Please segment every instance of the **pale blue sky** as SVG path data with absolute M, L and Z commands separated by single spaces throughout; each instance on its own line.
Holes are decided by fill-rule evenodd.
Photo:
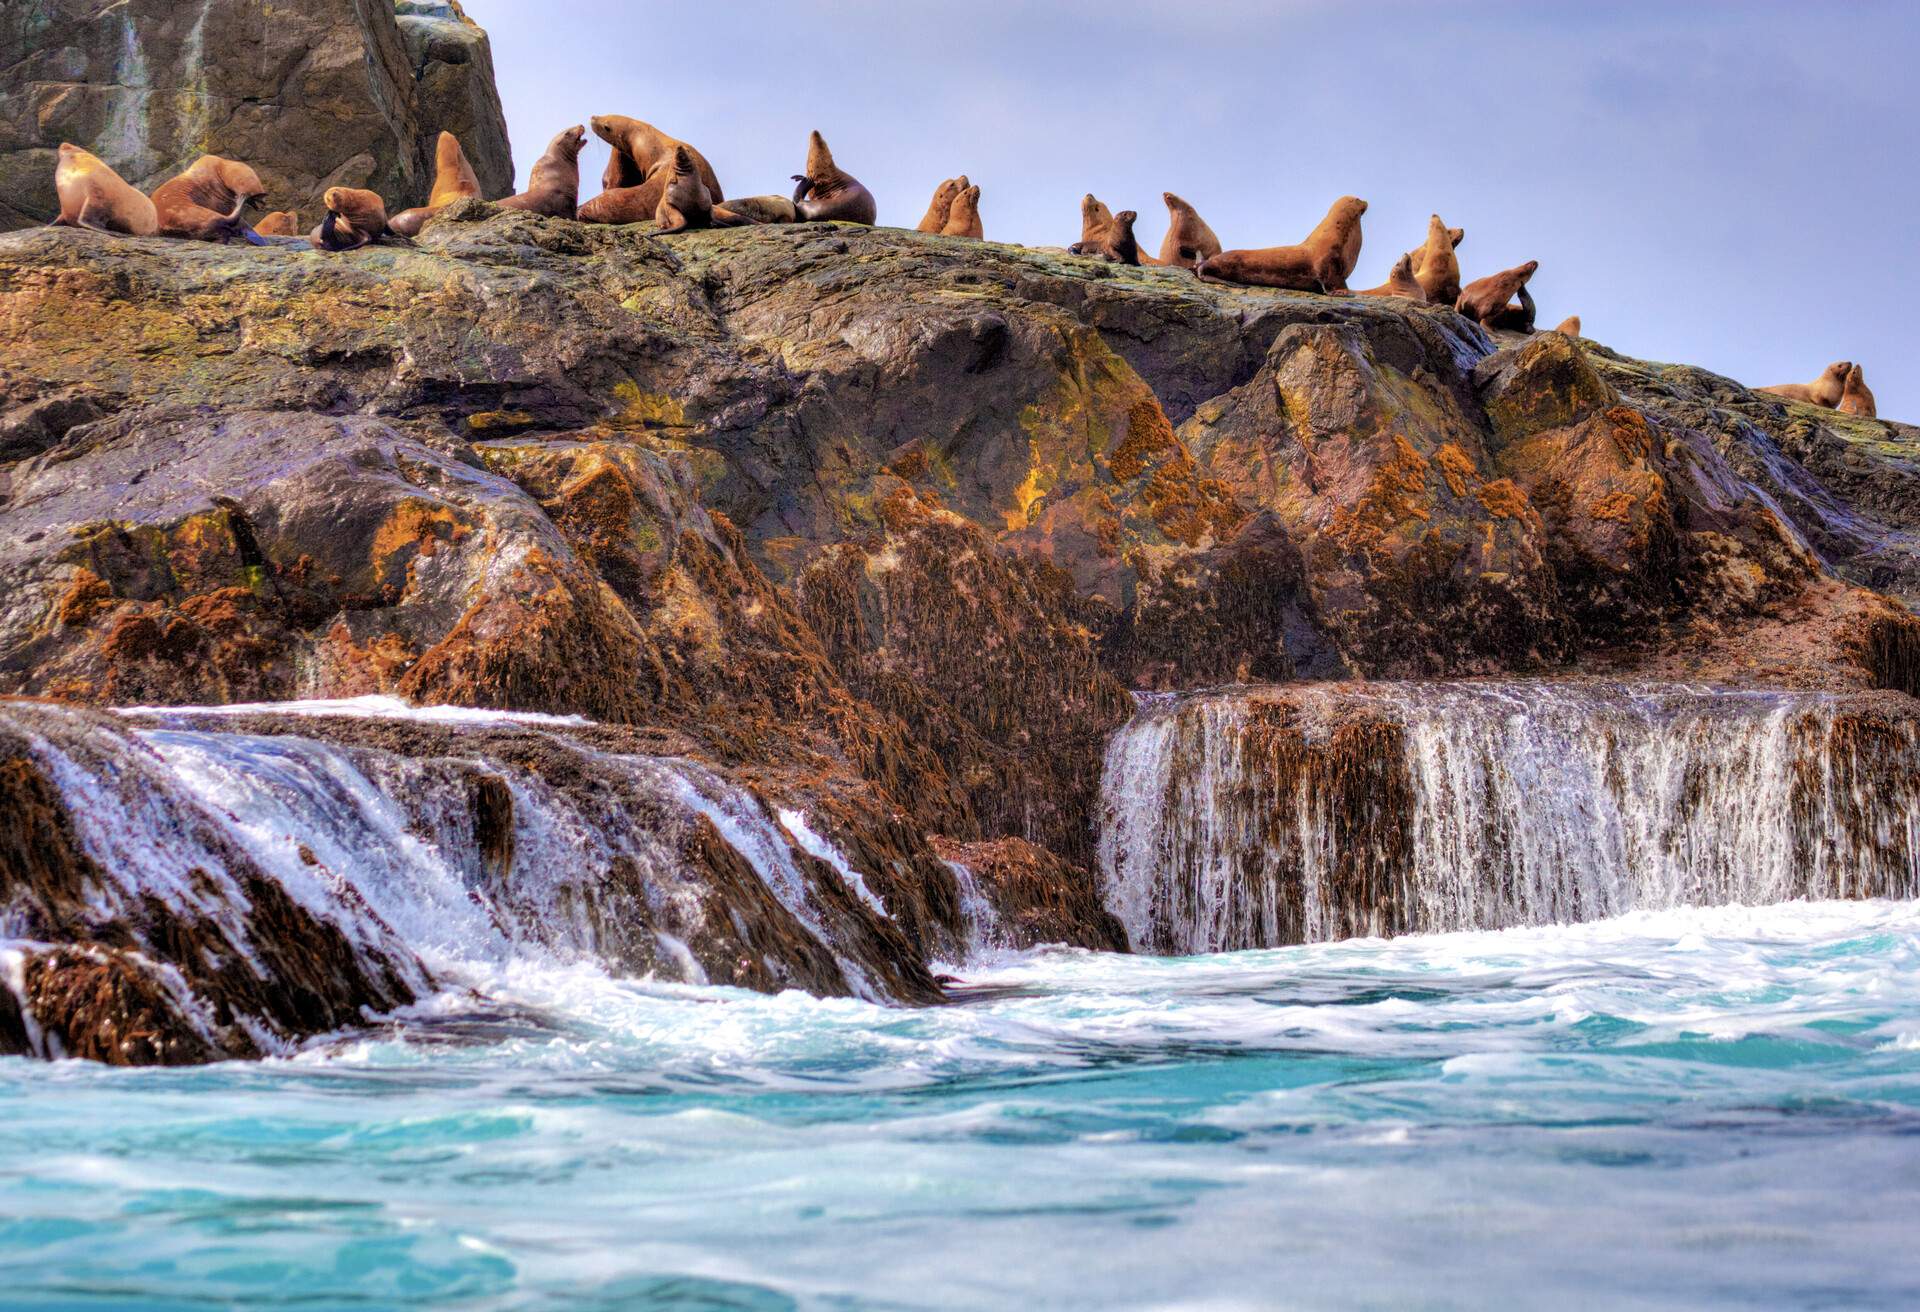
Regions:
M 913 225 L 939 179 L 964 171 L 979 185 L 988 237 L 1037 245 L 1074 241 L 1083 192 L 1139 212 L 1142 244 L 1155 249 L 1164 230 L 1163 189 L 1186 196 L 1231 247 L 1296 242 L 1342 192 L 1370 200 L 1357 286 L 1382 282 L 1393 257 L 1421 240 L 1430 211 L 1468 230 L 1461 256 L 1468 278 L 1538 258 L 1534 289 L 1545 325 L 1579 312 L 1589 335 L 1628 354 L 1699 364 L 1754 384 L 1809 380 L 1833 358 L 1860 360 L 1885 416 L 1920 421 L 1920 335 L 1914 315 L 1920 179 L 1920 3 L 1429 3 L 1214 0 L 939 4 L 730 0 L 681 5 L 622 0 L 464 0 L 491 35 L 521 178 L 557 129 L 609 111 L 646 119 L 701 146 L 731 195 L 789 190 L 813 127 L 879 198 L 881 223 Z M 594 140 L 583 162 L 583 198 L 596 192 L 606 149 Z

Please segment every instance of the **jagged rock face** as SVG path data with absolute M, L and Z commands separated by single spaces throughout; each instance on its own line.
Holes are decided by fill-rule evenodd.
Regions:
M 986 906 L 977 931 L 990 947 L 1015 950 L 1055 944 L 1119 953 L 1129 950 L 1125 930 L 1102 903 L 1095 878 L 1088 868 L 1066 862 L 1051 852 L 1017 837 L 966 843 L 938 839 L 935 844 L 942 858 L 972 882 L 974 893 Z
M 136 187 L 149 191 L 205 152 L 245 160 L 269 187 L 268 206 L 318 215 L 321 193 L 334 184 L 371 188 L 397 207 L 423 201 L 432 178 L 434 141 L 441 129 L 456 132 L 489 195 L 510 194 L 514 175 L 486 37 L 454 3 L 390 5 L 383 0 L 322 0 L 270 6 L 247 0 L 27 0 L 0 8 L 0 67 L 8 70 L 0 98 L 0 229 L 46 223 L 57 211 L 53 155 L 63 140 L 96 152 Z

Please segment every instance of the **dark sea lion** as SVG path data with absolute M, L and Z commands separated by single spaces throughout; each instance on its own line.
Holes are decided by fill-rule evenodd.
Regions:
M 1525 286 L 1538 268 L 1538 261 L 1530 261 L 1522 265 L 1477 280 L 1467 285 L 1456 299 L 1455 307 L 1458 312 L 1491 328 L 1531 332 L 1533 315 L 1532 301 Z M 1518 295 L 1523 303 L 1517 309 L 1509 303 Z
M 603 178 L 603 187 L 607 190 L 637 186 L 650 179 L 656 172 L 665 173 L 672 169 L 675 149 L 686 145 L 713 204 L 724 200 L 724 193 L 711 166 L 697 148 L 670 136 L 649 123 L 619 115 L 600 115 L 590 119 L 591 130 L 614 149 Z
M 177 176 L 162 184 L 152 195 L 161 234 L 177 238 L 225 243 L 237 238 L 264 244 L 242 216 L 249 205 L 266 194 L 265 188 L 255 171 L 243 163 L 206 154 Z
M 1425 303 L 1427 299 L 1425 291 L 1414 277 L 1411 270 L 1412 256 L 1404 253 L 1390 271 L 1387 282 L 1381 286 L 1357 293 L 1364 296 L 1394 296 Z
M 654 215 L 660 234 L 722 226 L 737 226 L 750 222 L 716 206 L 700 174 L 699 165 L 692 148 L 682 144 L 675 148 L 672 169 Z
M 1836 406 L 1839 411 L 1855 416 L 1877 418 L 1877 406 L 1873 394 L 1864 382 L 1864 373 L 1860 364 L 1856 363 L 1848 370 L 1842 395 Z
M 126 181 L 98 157 L 68 142 L 58 148 L 55 183 L 61 209 L 52 226 L 75 226 L 118 235 L 151 236 L 158 232 L 158 214 L 153 201 Z
M 1355 197 L 1344 197 L 1337 201 L 1327 217 L 1301 245 L 1225 251 L 1197 262 L 1194 272 L 1203 279 L 1300 291 L 1332 293 L 1345 292 L 1345 253 L 1351 244 L 1351 230 L 1357 227 L 1368 203 Z
M 792 178 L 797 184 L 792 198 L 802 221 L 836 221 L 873 225 L 878 214 L 875 199 L 864 185 L 838 167 L 824 138 L 816 129 L 810 135 L 805 173 Z
M 309 238 L 315 248 L 335 253 L 359 249 L 392 235 L 384 203 L 377 193 L 363 189 L 335 187 L 326 190 L 323 199 L 328 213 Z
M 418 235 L 428 219 L 456 200 L 482 197 L 482 190 L 458 140 L 451 132 L 442 131 L 437 138 L 435 175 L 427 205 L 405 210 L 389 218 L 389 231 L 411 238 Z
M 1758 391 L 1826 408 L 1837 408 L 1844 394 L 1847 379 L 1852 369 L 1852 363 L 1848 361 L 1837 361 L 1826 367 L 1821 376 L 1809 384 L 1785 384 L 1759 388 Z
M 1163 199 L 1169 213 L 1170 226 L 1159 251 L 1158 264 L 1192 268 L 1201 260 L 1220 253 L 1223 247 L 1214 232 L 1188 202 L 1171 192 L 1163 192 Z
M 1420 285 L 1428 300 L 1437 304 L 1453 304 L 1461 294 L 1460 269 L 1455 249 L 1464 236 L 1464 229 L 1448 229 L 1438 214 L 1431 216 L 1426 240 L 1422 247 L 1410 254 L 1412 275 Z
M 1571 315 L 1553 330 L 1569 337 L 1578 338 L 1582 336 L 1582 323 L 1580 315 Z
M 579 156 L 585 144 L 586 132 L 584 125 L 575 125 L 556 135 L 530 172 L 528 190 L 497 202 L 503 207 L 569 219 L 577 217 L 579 188 Z
M 1135 211 L 1128 210 L 1112 216 L 1091 240 L 1083 240 L 1069 247 L 1069 254 L 1092 257 L 1110 262 L 1136 266 L 1142 263 L 1133 227 L 1138 215 Z
M 1367 203 L 1351 196 L 1344 196 L 1335 202 L 1321 222 L 1312 230 L 1303 245 L 1317 249 L 1337 235 L 1340 239 L 1336 250 L 1337 285 L 1329 286 L 1328 291 L 1344 290 L 1357 264 L 1362 242 L 1362 236 L 1359 216 L 1365 212 Z
M 934 193 L 928 209 L 916 228 L 918 232 L 938 235 L 944 231 L 955 198 L 970 185 L 963 174 L 960 178 L 946 180 L 939 184 Z
M 255 232 L 264 237 L 297 237 L 301 235 L 300 220 L 297 212 L 289 211 L 275 211 L 264 216 L 254 227 Z
M 981 189 L 978 185 L 969 185 L 955 195 L 946 224 L 942 230 L 943 235 L 980 239 L 985 237 L 979 209 Z

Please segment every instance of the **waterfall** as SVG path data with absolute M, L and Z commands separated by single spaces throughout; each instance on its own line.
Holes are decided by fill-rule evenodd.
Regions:
M 1137 948 L 1182 953 L 1395 933 L 1490 928 L 1596 919 L 1643 908 L 1875 896 L 1920 897 L 1920 735 L 1906 707 L 1880 695 L 1720 692 L 1677 686 L 1511 682 L 1307 686 L 1212 693 L 1150 703 L 1111 742 L 1105 758 L 1098 851 L 1103 896 Z

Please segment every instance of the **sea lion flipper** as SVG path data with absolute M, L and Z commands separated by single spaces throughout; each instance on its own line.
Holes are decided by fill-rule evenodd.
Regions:
M 684 213 L 663 200 L 656 214 L 656 220 L 659 225 L 656 235 L 662 235 L 679 232 L 687 228 L 688 222 Z

